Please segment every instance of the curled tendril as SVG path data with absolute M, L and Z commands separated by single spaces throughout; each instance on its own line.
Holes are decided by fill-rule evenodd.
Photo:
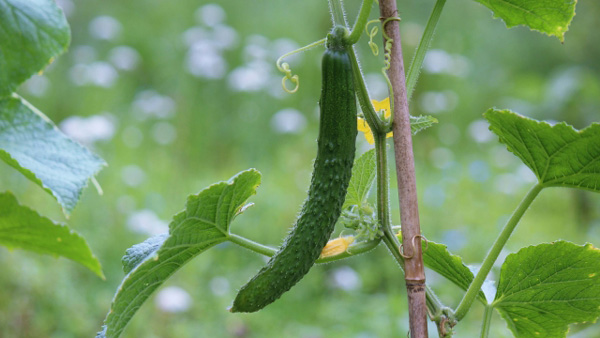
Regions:
M 423 250 L 422 248 L 422 252 L 424 252 L 428 249 L 429 245 L 429 241 L 428 240 L 425 236 L 421 235 L 416 235 L 414 236 L 413 236 L 411 241 L 413 246 L 413 250 L 414 250 L 416 237 L 417 238 L 421 238 L 426 244 L 426 246 Z M 404 252 L 403 247 L 404 249 L 403 244 L 401 244 L 400 249 L 400 255 L 404 257 L 406 259 L 410 259 L 414 257 L 414 252 L 409 255 L 405 255 Z
M 285 73 L 285 75 L 282 79 L 282 86 L 284 90 L 288 93 L 295 93 L 299 88 L 299 76 L 297 75 L 292 75 L 292 73 L 289 64 L 284 62 L 285 63 L 279 64 L 279 59 L 277 65 L 277 66 L 279 70 Z M 288 80 L 296 86 L 292 89 L 288 89 L 286 82 Z
M 322 39 L 308 45 L 287 53 L 283 55 L 277 60 L 276 65 L 279 70 L 285 74 L 282 80 L 282 86 L 284 90 L 289 93 L 295 93 L 299 88 L 299 75 L 293 75 L 290 67 L 288 63 L 282 60 L 287 57 L 307 50 L 325 43 L 327 39 Z M 296 86 L 292 89 L 288 89 L 286 82 L 289 81 Z
M 365 26 L 365 31 L 368 36 L 369 36 L 369 40 L 368 44 L 371 49 L 372 52 L 375 56 L 379 55 L 379 48 L 377 44 L 373 42 L 373 38 L 377 35 L 378 31 L 379 30 L 377 26 L 372 27 L 369 31 L 368 26 L 373 23 L 379 22 L 379 20 L 370 20 Z
M 385 29 L 385 25 L 390 21 L 401 21 L 401 18 L 397 17 L 389 17 L 382 22 L 382 34 L 384 38 L 385 42 L 384 51 L 385 51 L 384 56 L 384 67 L 382 67 L 381 71 L 388 85 L 390 101 L 390 108 L 393 113 L 394 107 L 393 90 L 391 82 L 387 74 L 387 70 L 389 70 L 391 66 L 391 51 L 393 44 L 393 40 L 386 34 Z
M 390 68 L 391 64 L 391 50 L 393 43 L 393 39 L 391 39 L 386 33 L 384 28 L 382 31 L 382 35 L 383 35 L 385 40 L 385 44 L 384 51 L 385 49 L 384 60 L 384 66 L 383 71 L 387 71 Z M 382 23 L 383 28 L 390 21 L 398 21 L 402 20 L 398 17 L 392 17 L 385 19 Z

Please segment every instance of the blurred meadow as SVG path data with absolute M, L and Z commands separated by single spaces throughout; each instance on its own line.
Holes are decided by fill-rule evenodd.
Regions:
M 66 220 L 53 198 L 6 165 L 0 165 L 0 186 L 15 193 L 20 202 L 84 235 L 102 264 L 107 279 L 102 281 L 85 268 L 68 260 L 0 248 L 0 337 L 92 337 L 99 330 L 123 274 L 120 259 L 127 248 L 165 230 L 173 215 L 182 209 L 187 196 L 251 166 L 264 174 L 252 207 L 233 222 L 231 231 L 268 245 L 278 246 L 292 224 L 306 195 L 316 148 L 322 46 L 287 60 L 302 84 L 296 94 L 285 94 L 274 62 L 281 54 L 323 38 L 332 26 L 326 0 L 287 1 L 99 1 L 57 0 L 72 27 L 72 43 L 69 51 L 19 89 L 19 93 L 55 121 L 64 132 L 96 151 L 109 165 L 96 177 L 104 192 L 100 196 L 91 183 L 71 217 Z M 422 230 L 428 239 L 445 244 L 469 264 L 479 264 L 500 229 L 536 178 L 491 134 L 481 114 L 491 107 L 505 108 L 533 118 L 567 122 L 581 129 L 600 117 L 600 37 L 597 33 L 600 2 L 582 0 L 564 42 L 521 27 L 509 29 L 486 8 L 471 0 L 448 1 L 411 102 L 411 114 L 433 114 L 440 123 L 414 137 Z M 209 250 L 181 269 L 140 309 L 124 333 L 123 337 L 402 337 L 408 332 L 404 278 L 384 247 L 354 258 L 316 267 L 282 299 L 257 314 L 231 314 L 226 311 L 238 289 L 265 263 L 264 258 L 228 243 Z M 504 256 L 524 246 L 561 239 L 600 246 L 600 195 L 556 188 L 545 190 L 524 217 L 492 274 L 497 275 Z M 405 63 L 410 61 L 435 1 L 399 1 Z M 364 35 L 357 47 L 372 96 L 379 100 L 388 95 L 380 72 L 382 56 L 372 56 Z M 463 292 L 429 270 L 428 281 L 445 303 L 455 308 Z M 478 303 L 456 329 L 456 337 L 478 336 L 483 307 Z M 600 337 L 600 325 L 572 327 L 575 337 Z M 511 337 L 501 317 L 495 314 L 490 337 Z M 400 223 L 397 196 L 392 189 L 392 210 L 395 224 Z M 359 1 L 346 1 L 350 19 L 356 14 Z M 362 135 L 358 136 L 359 155 L 370 147 Z M 438 336 L 433 325 L 429 335 Z

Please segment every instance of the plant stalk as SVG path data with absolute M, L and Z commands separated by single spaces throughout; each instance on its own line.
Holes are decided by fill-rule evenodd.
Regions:
M 392 228 L 389 207 L 389 177 L 387 161 L 386 136 L 384 131 L 374 133 L 375 148 L 376 150 L 377 172 L 377 212 L 381 227 L 384 234 L 383 241 L 400 266 L 402 271 L 404 272 L 405 261 L 399 250 L 401 244 L 398 239 Z M 431 319 L 436 314 L 441 312 L 445 307 L 439 300 L 433 291 L 429 287 L 425 286 L 426 300 L 426 305 Z
M 409 313 L 410 334 L 411 338 L 428 338 L 425 278 L 421 244 L 421 234 L 416 189 L 416 181 L 410 124 L 410 117 L 407 98 L 407 92 L 404 65 L 402 55 L 401 40 L 398 21 L 390 20 L 383 28 L 387 36 L 392 40 L 391 57 L 391 67 L 386 71 L 392 85 L 394 108 L 393 114 L 394 118 L 393 129 L 396 169 L 398 180 L 398 190 L 401 214 L 401 222 L 405 260 L 405 280 L 407 289 Z M 382 22 L 389 18 L 397 17 L 398 12 L 395 0 L 380 0 L 380 15 Z
M 518 223 L 535 198 L 543 188 L 542 184 L 537 184 L 531 189 L 521 202 L 510 218 L 485 258 L 477 274 L 467 290 L 463 298 L 455 311 L 456 319 L 460 321 L 466 314 L 469 310 L 481 287 L 499 255 L 512 233 Z
M 410 102 L 411 98 L 419 76 L 426 53 L 430 45 L 437 25 L 446 1 L 447 0 L 437 0 L 435 5 L 429 18 L 424 32 L 409 68 L 407 75 L 407 101 Z
M 380 224 L 384 233 L 388 232 L 397 241 L 392 230 L 391 220 L 389 208 L 389 177 L 387 160 L 386 137 L 386 133 L 374 133 L 374 137 L 376 153 L 377 187 L 377 213 Z
M 347 27 L 348 25 L 347 24 L 344 10 L 342 0 L 329 0 L 329 5 L 332 18 L 333 27 L 338 26 L 342 26 Z
M 383 123 L 376 114 L 374 109 L 370 101 L 368 91 L 364 82 L 354 51 L 350 50 L 350 57 L 354 68 L 355 88 L 357 96 L 366 120 L 374 136 L 375 144 L 377 167 L 377 183 L 378 217 L 381 223 L 381 228 L 384 233 L 383 241 L 398 263 L 404 274 L 404 259 L 400 253 L 399 249 L 401 245 L 391 225 L 389 206 L 389 175 L 387 169 L 386 131 Z M 432 319 L 446 308 L 430 288 L 426 285 L 426 298 L 428 311 Z M 382 220 L 387 220 L 384 224 Z
M 371 102 L 365 82 L 358 63 L 354 49 L 350 47 L 349 52 L 350 59 L 353 65 L 353 68 L 355 88 L 359 104 L 364 115 L 364 117 L 372 132 L 375 138 L 376 135 L 386 133 L 384 124 L 377 115 Z
M 357 19 L 352 29 L 351 35 L 347 38 L 351 45 L 357 43 L 365 29 L 366 24 L 373 4 L 373 0 L 363 0 Z
M 493 306 L 489 305 L 486 305 L 485 308 L 484 316 L 482 324 L 481 334 L 480 337 L 483 338 L 487 338 L 489 335 L 490 326 L 493 313 Z
M 373 240 L 357 242 L 350 245 L 345 252 L 337 255 L 323 258 L 319 258 L 316 262 L 318 264 L 323 263 L 327 263 L 358 255 L 369 251 L 375 248 L 380 243 L 381 239 L 373 239 Z M 228 240 L 244 248 L 271 258 L 277 251 L 277 249 L 261 244 L 244 237 L 230 233 L 228 236 Z
M 232 234 L 230 233 L 227 239 L 232 242 L 240 246 L 260 254 L 271 257 L 278 251 L 276 249 L 272 248 L 243 237 L 236 234 Z

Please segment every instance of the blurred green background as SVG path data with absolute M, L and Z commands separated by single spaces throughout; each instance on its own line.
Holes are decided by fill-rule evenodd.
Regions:
M 21 86 L 19 93 L 48 115 L 65 132 L 91 148 L 109 163 L 97 178 L 105 193 L 101 196 L 90 186 L 68 221 L 53 198 L 6 165 L 0 165 L 0 188 L 15 192 L 20 202 L 82 234 L 102 263 L 106 282 L 72 261 L 0 248 L 0 337 L 92 337 L 99 329 L 123 275 L 120 259 L 127 248 L 165 229 L 172 216 L 183 208 L 187 196 L 252 166 L 263 173 L 263 183 L 251 201 L 256 203 L 232 224 L 232 231 L 268 245 L 279 246 L 305 197 L 316 147 L 321 47 L 289 59 L 293 71 L 302 78 L 299 93 L 284 94 L 274 62 L 283 53 L 323 38 L 331 25 L 326 1 L 157 1 L 87 1 L 59 0 L 72 27 L 71 49 L 41 74 Z M 486 8 L 472 1 L 456 0 L 447 3 L 411 103 L 412 114 L 433 114 L 441 123 L 414 137 L 422 229 L 428 239 L 444 243 L 469 264 L 479 264 L 498 232 L 533 182 L 533 174 L 505 149 L 488 130 L 481 114 L 490 107 L 507 108 L 536 119 L 564 120 L 580 129 L 597 120 L 600 98 L 600 37 L 596 34 L 600 7 L 597 1 L 581 1 L 564 43 L 521 27 L 509 29 Z M 128 337 L 404 337 L 409 329 L 403 276 L 383 246 L 361 257 L 318 266 L 278 302 L 255 314 L 231 314 L 226 311 L 238 289 L 265 263 L 264 259 L 230 243 L 207 251 L 179 271 L 142 307 L 122 336 Z M 517 229 L 492 275 L 497 276 L 502 258 L 524 246 L 561 239 L 600 245 L 600 195 L 564 189 L 545 189 Z M 428 1 L 399 1 L 405 60 L 409 63 L 434 2 Z M 373 98 L 383 99 L 387 94 L 380 71 L 382 56 L 373 57 L 363 36 L 358 49 Z M 455 308 L 463 292 L 429 270 L 427 280 L 446 304 Z M 479 334 L 482 306 L 478 303 L 456 330 L 456 337 L 473 337 Z M 491 337 L 510 337 L 504 321 L 495 314 Z M 600 325 L 571 328 L 580 337 L 600 337 Z M 392 210 L 395 224 L 399 222 L 398 198 L 392 189 Z M 350 18 L 354 16 L 360 1 L 346 1 Z M 360 154 L 370 147 L 360 134 L 358 144 Z

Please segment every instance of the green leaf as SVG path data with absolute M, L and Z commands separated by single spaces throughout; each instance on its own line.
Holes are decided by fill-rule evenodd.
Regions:
M 149 238 L 143 242 L 135 245 L 130 248 L 126 250 L 126 254 L 122 258 L 122 263 L 125 274 L 127 274 L 148 257 L 154 254 L 163 244 L 170 234 L 164 233 Z
M 18 85 L 34 74 L 39 72 L 56 57 L 64 52 L 70 43 L 70 28 L 61 10 L 53 0 L 0 0 L 0 96 L 6 96 L 15 90 Z
M 495 17 L 500 18 L 506 23 L 507 29 L 519 25 L 523 25 L 551 36 L 556 36 L 561 42 L 564 41 L 564 36 L 575 14 L 576 0 L 475 0 L 493 11 Z
M 0 99 L 0 158 L 15 168 L 32 181 L 54 196 L 61 205 L 66 214 L 72 211 L 89 179 L 99 171 L 104 164 L 103 160 L 59 131 L 53 123 L 44 115 L 20 97 L 13 96 Z
M 345 209 L 350 206 L 355 205 L 362 206 L 366 201 L 368 193 L 371 188 L 376 176 L 376 157 L 375 150 L 371 149 L 360 156 L 355 162 L 353 166 L 351 179 L 348 186 L 346 198 L 342 208 Z
M 423 256 L 424 265 L 441 275 L 462 289 L 466 291 L 473 280 L 474 276 L 470 269 L 464 264 L 462 258 L 459 256 L 449 252 L 446 245 L 441 244 L 428 240 L 422 240 Z M 487 304 L 486 298 L 484 293 L 481 290 L 478 294 L 479 300 L 486 304 Z M 402 243 L 402 238 L 401 233 L 397 233 L 397 237 Z
M 507 110 L 500 110 L 490 109 L 484 115 L 491 125 L 490 129 L 500 137 L 500 141 L 506 144 L 508 149 L 521 159 L 536 175 L 540 183 L 545 187 L 557 186 L 577 188 L 600 192 L 600 124 L 594 124 L 580 131 L 576 130 L 563 122 L 553 126 L 549 124 L 524 117 Z
M 473 280 L 474 276 L 470 269 L 464 264 L 461 257 L 449 252 L 446 245 L 436 243 L 432 241 L 422 242 L 424 265 L 443 276 L 462 289 L 466 291 Z M 483 292 L 479 291 L 478 296 L 479 300 L 486 304 L 487 304 L 486 298 Z
M 439 122 L 438 121 L 437 119 L 429 115 L 424 115 L 414 116 L 410 115 L 411 131 L 413 135 L 414 135 L 421 131 L 430 127 Z
M 129 271 L 118 289 L 107 317 L 102 332 L 98 333 L 98 337 L 118 337 L 138 309 L 160 285 L 181 267 L 197 255 L 214 246 L 227 240 L 229 235 L 229 226 L 233 218 L 241 212 L 245 201 L 255 193 L 260 181 L 260 173 L 253 168 L 235 175 L 229 182 L 217 183 L 203 190 L 199 194 L 188 197 L 185 210 L 175 215 L 169 226 L 169 234 L 152 238 L 129 249 L 123 259 L 125 271 Z
M 58 224 L 28 208 L 19 204 L 12 193 L 3 191 L 0 195 L 0 244 L 9 248 L 18 248 L 44 254 L 48 254 L 65 257 L 83 265 L 102 278 L 104 278 L 99 261 L 92 253 L 84 238 L 69 229 L 66 225 Z
M 507 257 L 502 267 L 496 297 L 492 304 L 501 314 L 516 337 L 565 337 L 570 324 L 597 320 L 600 315 L 600 250 L 589 244 L 579 246 L 569 242 L 559 241 L 554 243 L 527 247 Z

